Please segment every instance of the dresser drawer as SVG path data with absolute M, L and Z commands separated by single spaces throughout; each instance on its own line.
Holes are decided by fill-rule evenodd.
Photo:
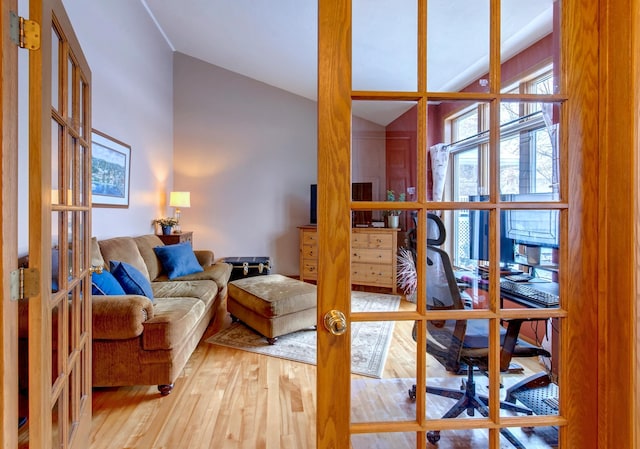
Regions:
M 316 246 L 317 244 L 317 232 L 314 232 L 304 231 L 302 235 L 303 235 L 301 244 L 304 245 L 311 245 Z
M 352 279 L 352 283 L 357 284 L 387 286 L 393 286 L 393 271 L 391 265 L 380 265 L 360 263 L 352 263 L 351 273 Z
M 305 259 L 317 260 L 318 255 L 317 254 L 317 246 L 313 245 L 303 245 L 301 248 L 302 254 L 302 258 Z
M 393 262 L 390 260 L 391 256 L 388 250 L 379 249 L 359 248 L 352 248 L 352 262 L 369 263 L 377 263 L 390 265 Z
M 317 279 L 317 262 L 313 260 L 304 260 L 302 264 L 302 274 L 304 279 L 308 279 L 315 280 Z
M 379 233 L 369 233 L 361 232 L 352 234 L 352 248 L 370 248 L 391 249 L 393 246 L 393 242 L 394 236 L 387 233 L 383 234 Z

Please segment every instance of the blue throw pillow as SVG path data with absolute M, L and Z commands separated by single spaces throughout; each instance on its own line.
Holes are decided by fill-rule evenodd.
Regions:
M 92 295 L 125 295 L 126 293 L 115 277 L 108 270 L 103 270 L 102 273 L 94 273 L 91 275 L 92 283 Z
M 110 261 L 110 270 L 113 275 L 127 294 L 133 294 L 145 296 L 152 300 L 153 300 L 153 292 L 149 280 L 137 269 L 128 263 L 116 261 Z
M 161 262 L 163 267 L 166 271 L 170 280 L 183 276 L 204 271 L 202 266 L 199 263 L 194 253 L 190 243 L 183 243 L 171 245 L 154 247 L 154 250 Z

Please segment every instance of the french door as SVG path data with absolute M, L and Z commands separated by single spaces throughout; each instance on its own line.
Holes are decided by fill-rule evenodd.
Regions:
M 0 3 L 0 19 L 1 23 L 0 44 L 2 75 L 0 82 L 0 93 L 1 109 L 0 118 L 1 158 L 2 176 L 0 180 L 1 195 L 0 200 L 0 225 L 2 238 L 0 240 L 2 262 L 0 266 L 1 285 L 0 326 L 0 382 L 0 447 L 7 448 L 17 447 L 18 399 L 17 389 L 18 381 L 17 361 L 18 357 L 18 342 L 17 335 L 18 303 L 11 299 L 11 273 L 16 271 L 18 263 L 16 238 L 17 234 L 17 192 L 18 128 L 16 119 L 6 119 L 17 116 L 17 48 L 11 38 L 7 24 L 13 11 L 17 11 L 17 0 L 10 0 Z
M 3 415 L 2 447 L 59 448 L 87 447 L 91 420 L 91 336 L 90 221 L 91 207 L 90 186 L 91 136 L 90 70 L 60 0 L 30 0 L 27 27 L 32 31 L 26 44 L 29 49 L 29 73 L 18 73 L 16 58 L 12 67 L 3 64 L 3 75 L 14 79 L 7 92 L 3 84 L 3 97 L 17 95 L 17 79 L 28 84 L 28 104 L 21 110 L 28 111 L 28 144 L 3 133 L 3 159 L 10 161 L 3 168 L 3 217 L 3 266 L 17 265 L 18 225 L 17 207 L 28 207 L 28 224 L 22 224 L 20 231 L 28 242 L 28 269 L 25 276 L 26 292 L 20 300 L 28 306 L 28 351 L 18 354 L 14 349 L 15 334 L 2 333 L 10 341 L 3 344 L 3 374 L 2 397 L 11 397 L 17 390 L 18 357 L 28 357 L 29 377 L 25 394 L 28 398 L 27 424 L 18 431 L 16 400 L 11 398 Z M 17 177 L 28 176 L 28 204 L 16 205 Z M 17 316 L 12 307 L 7 307 L 8 295 L 3 297 L 3 323 L 13 323 L 12 332 L 17 332 Z M 17 2 L 2 2 L 3 38 L 9 22 L 7 15 L 17 16 Z M 3 114 L 3 127 L 16 127 L 17 108 L 14 103 L 12 115 Z M 18 167 L 18 148 L 28 150 L 27 166 Z M 16 51 L 3 45 L 3 62 L 6 55 Z
M 585 136 L 586 129 L 592 129 L 598 107 L 597 96 L 588 87 L 597 86 L 598 66 L 588 56 L 598 51 L 598 33 L 587 33 L 598 12 L 571 0 L 542 2 L 495 0 L 455 3 L 460 13 L 447 14 L 442 2 L 426 0 L 396 2 L 392 6 L 356 0 L 319 0 L 318 119 L 318 248 L 318 449 L 367 447 L 426 448 L 428 432 L 442 430 L 442 447 L 495 449 L 511 445 L 503 436 L 506 431 L 520 432 L 523 427 L 538 430 L 551 426 L 558 429 L 557 440 L 530 447 L 598 448 L 597 423 L 597 334 L 592 317 L 597 317 L 597 262 L 589 257 L 597 239 L 597 211 L 590 193 L 597 189 L 597 168 L 587 162 L 597 157 L 598 143 Z M 489 357 L 486 382 L 488 415 L 444 420 L 431 394 L 418 394 L 414 404 L 403 406 L 409 399 L 389 389 L 391 384 L 404 386 L 405 379 L 384 379 L 374 384 L 366 402 L 357 396 L 362 383 L 351 375 L 350 324 L 355 321 L 393 321 L 398 328 L 416 322 L 415 352 L 405 367 L 420 393 L 429 385 L 447 381 L 426 357 L 426 333 L 430 323 L 463 318 L 482 321 L 489 330 Z M 375 215 L 387 209 L 400 209 L 417 217 L 417 293 L 415 310 L 398 312 L 350 313 L 350 248 L 353 211 L 370 210 Z M 403 106 L 416 137 L 415 158 L 409 202 L 391 207 L 381 197 L 368 203 L 351 200 L 351 144 L 355 119 L 378 107 L 378 113 Z M 466 310 L 427 310 L 427 213 L 434 212 L 441 216 L 449 232 L 464 226 L 454 217 L 469 217 L 472 210 L 486 214 L 488 230 L 482 294 L 475 290 L 473 308 Z M 546 330 L 552 340 L 554 393 L 559 403 L 555 413 L 544 413 L 531 417 L 501 412 L 502 385 L 500 334 L 503 322 L 523 318 L 552 323 Z M 547 279 L 558 286 L 559 306 L 519 309 L 503 302 L 500 286 L 502 254 L 500 247 L 507 233 L 501 226 L 502 215 L 523 216 L 532 211 L 550 216 L 555 240 L 547 241 L 550 273 Z M 483 199 L 473 203 L 466 197 L 454 197 L 451 191 L 437 192 L 428 148 L 449 138 L 443 130 L 444 119 L 464 113 L 470 107 L 479 107 L 485 112 L 475 131 L 484 138 L 484 166 L 476 167 L 474 193 Z M 512 161 L 500 141 L 515 113 L 516 122 L 525 121 L 529 111 L 539 111 L 547 120 L 553 177 L 549 182 L 550 200 L 515 199 L 502 196 L 509 168 L 524 167 Z M 552 66 L 553 80 L 550 90 L 536 92 L 514 91 L 511 84 L 524 70 L 512 58 L 532 59 L 540 49 L 548 57 L 528 66 L 533 77 L 537 68 Z M 516 10 L 530 8 L 527 17 L 545 21 L 548 30 L 519 48 L 511 47 L 509 36 L 519 30 L 530 30 L 533 23 L 516 21 Z M 396 85 L 379 85 L 364 67 L 369 60 L 386 61 L 373 69 L 392 73 L 405 65 L 406 51 L 413 54 L 408 77 L 397 77 Z M 485 53 L 443 80 L 438 77 L 476 46 L 486 49 Z M 337 333 L 324 328 L 324 315 L 334 310 L 344 313 L 347 332 Z M 400 403 L 400 414 L 362 413 L 362 409 L 392 409 Z M 467 70 L 473 72 L 465 85 L 455 85 L 453 77 Z M 537 269 L 543 264 L 533 258 L 512 262 Z M 397 64 L 385 60 L 384 50 L 399 58 Z M 362 24 L 378 20 L 379 29 L 372 31 Z M 439 47 L 446 46 L 448 57 L 438 59 Z M 402 42 L 396 38 L 409 29 L 412 35 Z M 399 13 L 413 10 L 413 17 L 408 21 Z M 442 247 L 452 255 L 455 249 L 447 242 Z M 527 434 L 522 436 L 526 448 L 532 444 Z M 523 246 L 519 237 L 511 237 L 514 245 Z M 521 185 L 519 193 L 536 193 Z M 362 53 L 362 44 L 375 52 Z

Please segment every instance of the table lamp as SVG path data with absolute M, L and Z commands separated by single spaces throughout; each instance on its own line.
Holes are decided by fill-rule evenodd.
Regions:
M 175 207 L 175 211 L 174 216 L 176 219 L 177 223 L 174 227 L 174 233 L 181 233 L 180 222 L 180 207 L 190 207 L 190 192 L 170 192 L 170 200 L 169 204 L 171 207 Z

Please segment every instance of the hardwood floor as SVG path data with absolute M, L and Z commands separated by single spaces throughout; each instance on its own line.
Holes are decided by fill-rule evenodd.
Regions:
M 161 398 L 155 386 L 96 388 L 93 394 L 93 417 L 90 449 L 184 449 L 238 449 L 315 448 L 315 419 L 316 378 L 314 366 L 260 355 L 206 343 L 202 341 L 192 356 L 170 395 Z M 412 322 L 400 322 L 396 325 L 382 380 L 355 376 L 353 385 L 352 410 L 355 419 L 411 419 L 413 404 L 407 398 L 408 386 L 414 376 L 412 367 L 415 363 L 415 343 L 411 336 Z M 375 436 L 358 436 L 353 438 L 353 448 L 415 448 L 415 434 L 388 434 Z M 426 445 L 442 449 L 486 447 L 487 431 L 445 431 L 438 446 Z M 460 377 L 448 375 L 436 360 L 428 360 L 428 370 L 434 376 L 451 379 L 453 388 L 458 388 Z M 439 417 L 452 402 L 439 405 L 434 400 L 429 413 Z M 231 322 L 226 316 L 222 323 L 212 323 L 203 340 Z M 527 449 L 551 447 L 535 438 L 527 438 Z M 400 309 L 409 310 L 414 305 L 403 300 Z M 534 364 L 527 372 L 539 368 Z
M 201 342 L 168 397 L 160 397 L 155 386 L 95 389 L 93 397 L 94 414 L 91 441 L 91 449 L 138 448 L 142 449 L 161 448 L 220 448 L 227 449 L 272 448 L 315 448 L 315 366 L 307 365 L 232 349 Z M 204 336 L 209 337 L 215 329 L 210 329 Z

